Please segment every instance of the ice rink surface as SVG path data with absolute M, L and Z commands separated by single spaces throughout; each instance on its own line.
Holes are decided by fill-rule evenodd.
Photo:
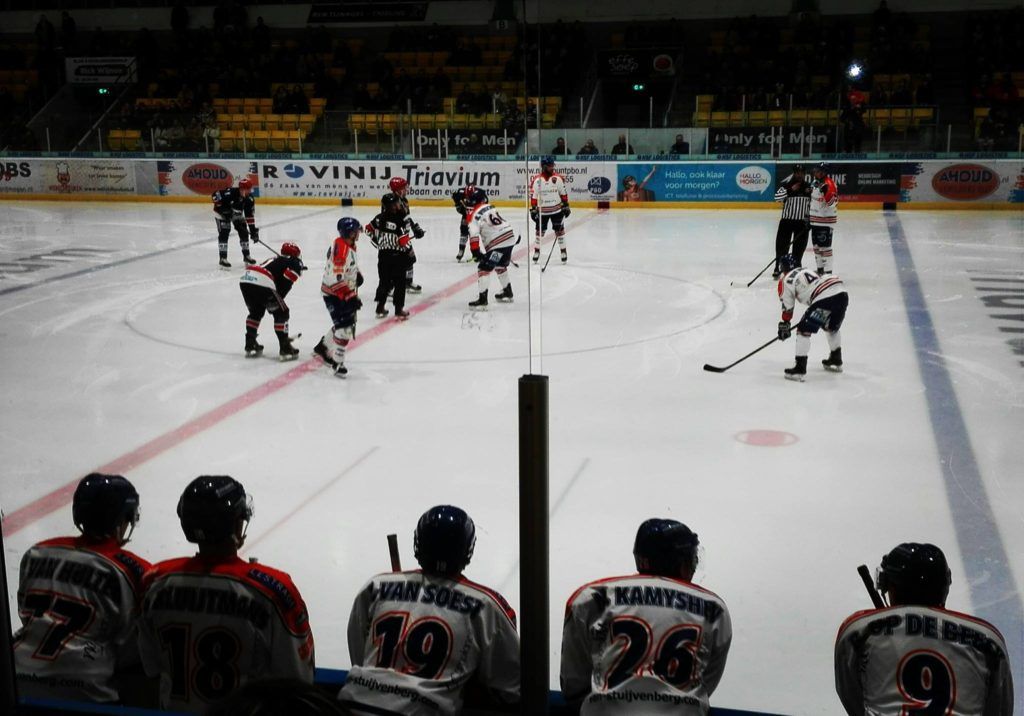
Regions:
M 837 627 L 850 612 L 871 606 L 855 571 L 903 541 L 931 541 L 945 549 L 954 575 L 948 606 L 992 619 L 1009 642 L 1020 711 L 1024 686 L 1020 584 L 1024 575 L 1024 314 L 1024 215 L 1020 212 L 856 212 L 842 209 L 835 242 L 836 268 L 851 297 L 843 336 L 844 374 L 822 371 L 825 336 L 814 337 L 806 383 L 786 382 L 781 371 L 793 363 L 793 341 L 774 345 L 722 375 L 703 372 L 703 363 L 727 364 L 774 336 L 779 313 L 774 281 L 742 287 L 773 254 L 776 211 L 578 210 L 567 220 L 569 263 L 532 271 L 534 371 L 550 376 L 551 460 L 552 687 L 556 685 L 563 602 L 584 581 L 633 571 L 632 540 L 638 523 L 651 516 L 677 517 L 699 533 L 704 552 L 696 581 L 724 597 L 732 614 L 735 641 L 714 705 L 789 714 L 836 714 L 831 648 Z M 36 540 L 73 532 L 67 486 L 96 468 L 123 473 L 140 489 L 144 516 L 130 547 L 152 561 L 192 553 L 176 522 L 175 503 L 185 484 L 199 474 L 230 474 L 243 482 L 257 504 L 245 553 L 291 573 L 310 609 L 319 667 L 348 668 L 345 629 L 353 596 L 371 574 L 389 569 L 385 534 L 397 531 L 406 565 L 412 565 L 412 532 L 418 515 L 436 503 L 460 504 L 477 521 L 478 543 L 467 576 L 499 589 L 518 607 L 517 490 L 517 378 L 530 371 L 526 260 L 511 270 L 516 302 L 473 313 L 465 304 L 476 296 L 473 265 L 455 263 L 458 217 L 450 208 L 413 209 L 428 235 L 416 244 L 421 295 L 409 299 L 415 315 L 404 325 L 372 317 L 376 253 L 364 238 L 358 252 L 367 280 L 348 380 L 335 379 L 309 352 L 330 324 L 318 291 L 324 256 L 341 208 L 261 206 L 257 215 L 265 242 L 297 242 L 310 269 L 288 297 L 301 361 L 279 364 L 269 316 L 260 330 L 268 354 L 257 361 L 243 358 L 244 306 L 237 286 L 242 264 L 235 236 L 231 244 L 232 272 L 217 270 L 213 216 L 206 205 L 1 202 L 0 207 L 0 358 L 4 371 L 0 453 L 8 580 L 15 586 L 20 555 Z M 368 222 L 370 208 L 344 210 Z M 526 218 L 502 209 L 523 230 Z

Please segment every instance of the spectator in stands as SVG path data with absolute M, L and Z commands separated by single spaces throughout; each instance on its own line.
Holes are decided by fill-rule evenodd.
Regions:
M 992 151 L 994 147 L 997 134 L 996 126 L 990 111 L 989 115 L 985 116 L 980 125 L 977 143 L 980 151 Z
M 76 36 L 77 26 L 75 21 L 67 11 L 62 11 L 61 21 L 60 42 L 65 52 L 74 50 L 76 43 Z
M 289 107 L 292 112 L 298 114 L 309 113 L 309 101 L 301 84 L 294 84 L 289 95 Z
M 926 75 L 922 81 L 918 85 L 915 91 L 915 104 L 920 105 L 929 105 L 934 104 L 934 95 L 931 80 L 931 75 Z
M 251 32 L 254 49 L 257 50 L 267 51 L 271 48 L 270 31 L 266 25 L 262 16 L 258 16 L 256 23 Z
M 900 81 L 892 92 L 889 99 L 889 104 L 897 106 L 908 106 L 912 104 L 913 100 L 909 89 L 905 81 Z
M 550 150 L 550 154 L 558 156 L 568 156 L 572 154 L 566 145 L 564 137 L 558 137 L 555 146 Z
M 596 155 L 600 153 L 597 147 L 596 147 L 593 139 L 587 138 L 582 148 L 577 152 L 577 156 Z
M 272 104 L 273 113 L 278 114 L 283 114 L 288 112 L 289 98 L 289 92 L 286 86 L 282 84 L 278 86 L 274 93 Z M 356 108 L 367 107 L 369 104 L 367 94 L 367 101 L 362 104 L 356 104 Z M 365 92 L 365 87 L 361 84 L 352 98 L 356 101 L 356 93 L 357 95 L 361 86 Z
M 617 144 L 612 147 L 611 154 L 620 155 L 630 155 L 635 154 L 634 150 L 631 144 L 627 144 L 625 135 L 619 135 Z
M 456 112 L 466 114 L 471 113 L 474 107 L 475 99 L 473 94 L 469 91 L 468 86 L 464 86 L 457 96 L 456 99 Z
M 881 0 L 879 5 L 872 15 L 872 23 L 875 29 L 885 28 L 889 24 L 890 16 L 890 12 L 888 8 L 886 0 Z
M 35 28 L 35 35 L 37 44 L 42 48 L 47 49 L 53 48 L 55 42 L 56 32 L 54 26 L 45 15 L 40 15 L 40 18 Z
M 852 105 L 843 110 L 841 118 L 843 125 L 844 147 L 844 151 L 848 153 L 860 153 L 866 129 L 862 109 L 857 105 Z
M 675 137 L 675 142 L 669 149 L 668 154 L 675 155 L 690 155 L 690 144 L 684 140 L 684 135 L 678 133 Z
M 353 91 L 352 98 L 353 108 L 357 110 L 364 110 L 371 107 L 372 101 L 365 84 L 359 83 Z M 275 95 L 275 106 L 276 108 L 277 98 Z M 279 111 L 275 108 L 275 114 Z
M 189 24 L 189 14 L 185 5 L 181 0 L 177 0 L 174 5 L 171 12 L 171 29 L 177 35 L 182 35 L 187 32 Z

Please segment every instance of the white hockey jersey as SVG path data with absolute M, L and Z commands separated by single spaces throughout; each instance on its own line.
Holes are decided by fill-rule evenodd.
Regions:
M 470 240 L 479 240 L 485 253 L 501 248 L 514 246 L 515 233 L 511 225 L 505 220 L 501 216 L 495 208 L 489 204 L 485 203 L 478 206 L 467 212 L 466 218 L 469 229 Z
M 359 705 L 407 716 L 448 715 L 462 713 L 463 688 L 472 678 L 499 702 L 518 703 L 520 690 L 519 644 L 515 613 L 499 593 L 461 577 L 455 579 L 413 571 L 378 574 L 365 585 L 354 601 L 348 628 L 349 653 L 353 665 L 339 698 L 360 714 Z
M 531 181 L 530 200 L 531 206 L 538 207 L 542 215 L 549 215 L 559 213 L 564 203 L 568 201 L 564 180 L 560 174 L 554 172 L 548 177 L 542 173 L 535 176 Z
M 931 713 L 955 716 L 1009 716 L 1013 710 L 1013 687 L 1005 642 L 999 632 L 989 623 L 971 616 L 935 607 L 900 606 L 854 613 L 840 626 L 835 646 L 835 672 L 836 690 L 848 714 L 860 716 L 887 716 L 891 714 Z
M 322 282 L 322 293 L 326 295 L 332 295 L 344 301 L 357 295 L 357 284 L 359 272 L 357 262 L 356 249 L 340 237 L 336 237 L 327 251 L 326 262 Z
M 641 574 L 597 580 L 581 587 L 567 602 L 562 644 L 561 685 L 566 699 L 571 702 L 583 699 L 581 716 L 613 716 L 625 714 L 708 715 L 710 697 L 723 675 L 732 636 L 730 615 L 723 601 L 715 594 L 684 580 Z
M 260 564 L 247 562 L 237 557 L 213 559 L 198 556 L 159 562 L 146 576 L 140 624 L 140 654 L 147 675 L 160 677 L 160 708 L 179 711 L 202 712 L 246 682 L 266 677 L 295 678 L 312 683 L 314 674 L 314 646 L 306 606 L 288 574 Z
M 803 268 L 795 268 L 779 280 L 778 292 L 782 308 L 782 321 L 788 321 L 792 319 L 796 303 L 799 302 L 809 306 L 825 298 L 845 292 L 842 280 L 836 275 L 819 276 L 816 272 Z
M 811 225 L 831 226 L 837 224 L 838 191 L 833 179 L 827 176 L 812 186 L 809 219 Z
M 112 678 L 121 669 L 138 664 L 137 622 L 143 575 L 151 565 L 134 554 L 123 549 L 116 540 L 95 541 L 82 537 L 49 539 L 30 548 L 21 561 L 18 595 L 18 608 L 22 626 L 14 636 L 14 657 L 21 696 L 107 702 L 120 700 Z

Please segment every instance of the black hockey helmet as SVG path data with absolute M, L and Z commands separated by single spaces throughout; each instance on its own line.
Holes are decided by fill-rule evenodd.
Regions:
M 414 536 L 414 554 L 419 564 L 426 572 L 448 576 L 455 576 L 461 573 L 471 560 L 475 545 L 475 524 L 466 512 L 460 508 L 449 505 L 439 505 L 428 510 L 419 519 Z
M 177 507 L 177 513 L 187 541 L 197 543 L 220 543 L 231 539 L 235 534 L 238 521 L 243 519 L 246 523 L 242 531 L 242 537 L 253 514 L 252 500 L 239 482 L 226 475 L 198 476 L 184 490 Z
M 401 204 L 401 199 L 396 193 L 390 192 L 383 195 L 381 199 L 381 210 L 386 213 L 391 213 L 398 210 L 398 208 Z
M 805 174 L 806 170 L 804 164 L 795 164 L 791 173 L 795 176 L 801 176 Z
M 883 557 L 876 578 L 877 587 L 880 593 L 889 595 L 890 604 L 894 601 L 901 604 L 915 604 L 931 606 L 944 606 L 951 582 L 951 574 L 945 557 L 941 549 L 934 545 L 925 543 L 902 543 L 896 547 Z
M 784 274 L 793 270 L 797 265 L 796 258 L 791 254 L 784 254 L 778 258 L 778 266 L 780 271 Z
M 697 549 L 699 545 L 698 536 L 682 523 L 672 519 L 652 518 L 642 523 L 637 531 L 634 547 L 634 556 L 638 572 L 663 576 L 678 577 L 683 567 L 694 571 L 697 566 Z
M 812 172 L 816 177 L 819 173 L 825 176 L 829 175 L 828 174 L 828 165 L 824 162 L 820 162 L 813 167 Z
M 115 536 L 126 543 L 140 517 L 140 505 L 139 496 L 133 485 L 124 476 L 96 473 L 91 473 L 80 481 L 74 493 L 72 510 L 74 523 L 82 533 L 89 537 L 104 538 Z M 119 532 L 125 523 L 130 523 L 131 529 L 124 538 Z

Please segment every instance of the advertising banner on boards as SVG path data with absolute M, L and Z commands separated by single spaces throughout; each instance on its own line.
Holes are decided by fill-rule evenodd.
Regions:
M 978 202 L 1003 202 L 1022 203 L 1024 188 L 1024 163 L 1017 161 L 964 160 L 960 161 L 924 162 L 904 162 L 901 180 L 901 202 L 951 202 L 965 205 Z
M 828 174 L 836 182 L 840 202 L 898 202 L 900 198 L 900 183 L 903 166 L 902 162 L 827 162 Z M 776 170 L 778 184 L 793 171 L 794 163 L 779 163 Z M 810 175 L 812 168 L 819 162 L 809 161 L 803 164 L 806 174 Z
M 258 163 L 254 161 L 231 160 L 174 159 L 148 162 L 137 167 L 137 180 L 139 187 L 139 193 L 154 194 L 161 196 L 209 196 L 217 190 L 237 184 L 240 178 L 247 177 L 254 183 L 253 196 L 265 196 L 261 191 L 258 172 Z
M 759 202 L 772 201 L 775 186 L 774 163 L 721 162 L 713 163 L 627 163 L 617 164 L 617 185 L 615 197 L 617 201 L 728 201 Z

